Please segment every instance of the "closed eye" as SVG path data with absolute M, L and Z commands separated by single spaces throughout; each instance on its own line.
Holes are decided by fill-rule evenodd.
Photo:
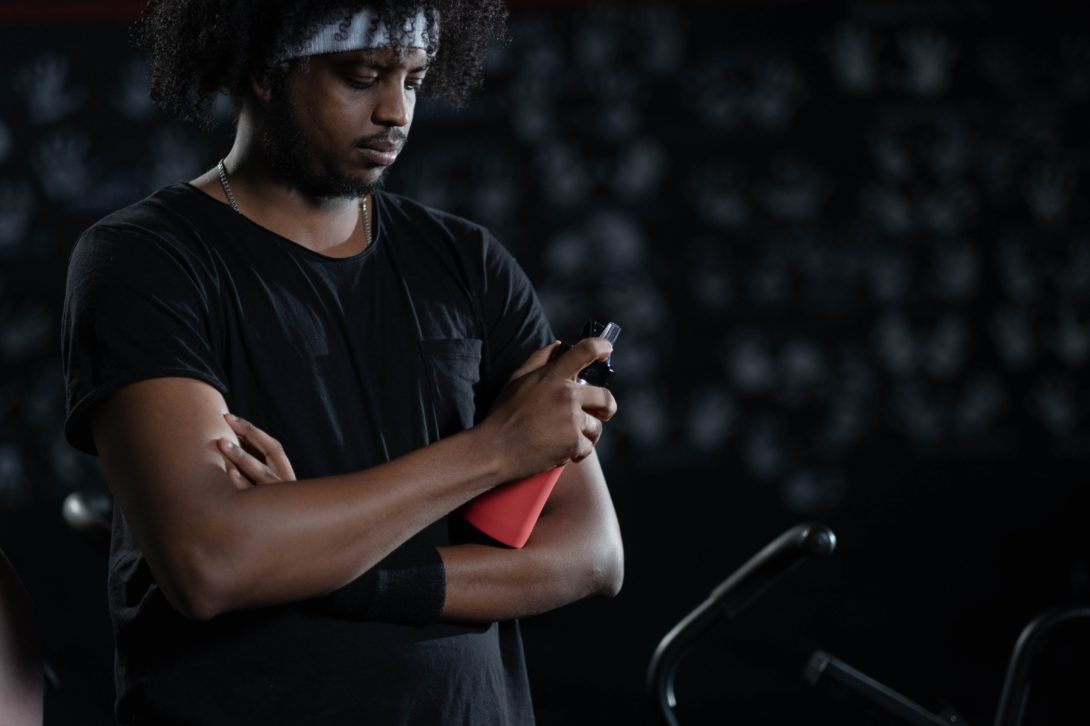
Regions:
M 369 78 L 365 79 L 353 78 L 345 78 L 344 80 L 345 84 L 352 88 L 360 90 L 365 90 L 374 86 L 378 78 Z

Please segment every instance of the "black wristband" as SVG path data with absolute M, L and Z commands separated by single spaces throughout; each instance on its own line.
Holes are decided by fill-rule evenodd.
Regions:
M 445 573 L 441 557 L 435 547 L 407 543 L 351 582 L 327 595 L 309 601 L 308 605 L 320 614 L 357 620 L 373 620 L 421 626 L 430 624 L 439 619 L 445 600 Z

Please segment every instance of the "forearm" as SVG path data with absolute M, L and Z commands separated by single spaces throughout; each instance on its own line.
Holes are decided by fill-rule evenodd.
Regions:
M 225 611 L 305 599 L 326 594 L 352 581 L 420 530 L 498 482 L 500 476 L 479 431 L 467 431 L 365 471 L 312 480 L 289 481 L 240 490 L 227 479 L 223 457 L 212 439 L 191 446 L 169 447 L 152 439 L 162 427 L 155 421 L 127 422 L 124 396 L 96 426 L 96 440 L 108 481 L 165 595 L 178 610 L 200 620 Z M 182 437 L 191 429 L 210 431 L 209 423 L 190 426 L 185 420 L 173 428 Z M 183 386 L 177 395 L 198 396 L 201 390 Z M 173 394 L 170 388 L 159 386 L 160 400 Z M 200 451 L 196 461 L 181 451 Z M 164 478 L 158 471 L 185 472 Z M 144 418 L 157 416 L 152 407 Z
M 569 464 L 548 507 L 539 520 L 529 541 L 523 550 L 494 546 L 469 544 L 440 548 L 446 572 L 446 599 L 442 616 L 444 620 L 482 622 L 524 617 L 548 611 L 592 595 L 613 596 L 619 591 L 623 577 L 623 550 L 618 526 L 596 458 L 577 465 Z
M 277 483 L 229 493 L 233 502 L 198 556 L 216 579 L 208 590 L 220 601 L 212 607 L 214 612 L 304 599 L 327 593 L 352 581 L 424 528 L 496 483 L 491 467 L 472 435 L 467 433 L 438 443 L 385 464 L 362 471 L 327 478 Z
M 486 420 L 475 427 L 368 470 L 297 482 L 292 475 L 248 480 L 239 471 L 261 474 L 240 446 L 224 446 L 237 435 L 227 422 L 226 401 L 211 385 L 189 378 L 157 378 L 134 383 L 117 390 L 97 410 L 91 427 L 108 483 L 162 591 L 173 606 L 190 617 L 204 619 L 226 611 L 310 599 L 344 587 L 426 526 L 500 483 L 533 474 L 564 461 L 589 457 L 602 425 L 615 411 L 615 402 L 605 389 L 577 384 L 574 373 L 608 353 L 608 342 L 589 338 L 551 363 L 549 346 L 536 352 L 518 372 Z M 277 444 L 262 455 L 287 464 L 284 451 Z

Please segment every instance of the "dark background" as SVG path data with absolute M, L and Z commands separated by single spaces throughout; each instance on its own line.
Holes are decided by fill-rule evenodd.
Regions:
M 799 676 L 809 653 L 820 646 L 935 711 L 951 703 L 969 724 L 990 722 L 1013 641 L 1027 620 L 1048 607 L 1090 599 L 1087 463 L 1090 459 L 1090 240 L 1088 127 L 1090 32 L 1065 5 L 911 1 L 659 3 L 517 3 L 511 15 L 513 42 L 492 55 L 484 87 L 463 111 L 428 104 L 387 187 L 488 225 L 527 268 L 561 336 L 573 337 L 589 314 L 615 319 L 625 327 L 615 357 L 621 413 L 599 445 L 627 543 L 627 584 L 616 600 L 584 602 L 523 623 L 540 724 L 648 722 L 642 679 L 654 646 L 669 628 L 747 557 L 796 521 L 822 520 L 840 536 L 838 554 L 800 570 L 735 621 L 713 630 L 686 659 L 677 683 L 682 723 L 875 724 L 806 685 Z M 229 121 L 212 135 L 164 117 L 147 100 L 145 64 L 125 43 L 133 3 L 0 3 L 0 542 L 37 603 L 47 658 L 61 684 L 47 696 L 47 725 L 109 723 L 112 695 L 103 560 L 63 527 L 59 503 L 72 490 L 104 487 L 96 463 L 64 444 L 58 325 L 67 255 L 79 231 L 107 212 L 210 167 L 229 148 Z M 1026 723 L 1086 724 L 1087 629 L 1070 628 L 1046 651 Z

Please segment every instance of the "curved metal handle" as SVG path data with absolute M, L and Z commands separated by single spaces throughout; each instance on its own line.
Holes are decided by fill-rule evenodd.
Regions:
M 1057 627 L 1073 620 L 1090 618 L 1090 607 L 1070 607 L 1049 610 L 1036 617 L 1022 630 L 1012 653 L 997 709 L 995 726 L 1020 726 L 1023 717 L 1029 689 L 1028 677 L 1031 663 L 1048 635 Z
M 789 529 L 751 558 L 714 589 L 708 598 L 678 623 L 660 642 L 650 662 L 647 678 L 647 687 L 655 710 L 661 717 L 661 721 L 669 726 L 679 726 L 673 711 L 677 703 L 674 688 L 674 677 L 681 658 L 698 636 L 723 618 L 732 619 L 767 589 L 809 557 L 828 557 L 836 548 L 836 535 L 826 526 L 814 523 L 805 523 Z

